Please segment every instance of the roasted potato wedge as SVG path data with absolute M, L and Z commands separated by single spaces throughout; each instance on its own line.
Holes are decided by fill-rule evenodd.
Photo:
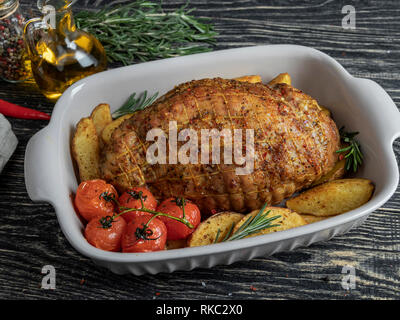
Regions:
M 189 237 L 187 241 L 187 246 L 190 247 L 200 246 L 212 244 L 214 243 L 218 233 L 218 229 L 220 232 L 218 238 L 220 241 L 224 238 L 232 226 L 232 224 L 234 225 L 245 216 L 239 213 L 231 212 L 222 212 L 211 216 L 201 223 L 193 233 Z
M 273 225 L 278 224 L 278 226 L 264 229 L 257 233 L 253 234 L 247 237 L 251 237 L 289 229 L 301 226 L 306 224 L 305 220 L 297 213 L 287 208 L 275 207 L 266 207 L 264 212 L 270 211 L 267 217 L 281 216 L 272 222 Z M 245 223 L 250 216 L 253 217 L 258 214 L 259 210 L 255 210 L 242 218 L 234 227 L 233 232 L 237 231 L 243 223 Z
M 92 120 L 96 129 L 97 134 L 100 138 L 103 130 L 108 124 L 112 122 L 112 118 L 110 110 L 110 106 L 107 104 L 100 104 L 93 110 L 90 117 Z
M 289 74 L 287 73 L 282 73 L 280 74 L 269 82 L 268 85 L 271 86 L 272 86 L 279 83 L 284 83 L 288 85 L 291 85 L 291 78 Z
M 233 79 L 241 82 L 258 83 L 262 82 L 261 76 L 259 75 L 247 75 L 249 76 L 244 76 L 236 78 Z
M 111 136 L 114 130 L 124 121 L 132 116 L 132 114 L 128 114 L 118 118 L 110 123 L 102 130 L 102 134 L 101 136 L 104 142 L 104 143 L 108 144 L 111 139 Z
M 332 169 L 332 170 L 327 173 L 320 178 L 311 185 L 313 186 L 320 185 L 320 184 L 334 180 L 339 179 L 343 177 L 346 171 L 345 168 L 346 159 L 341 159 L 343 160 L 338 161 Z
M 77 125 L 74 136 L 72 142 L 72 154 L 78 165 L 80 181 L 83 181 L 100 178 L 99 165 L 99 142 L 95 126 L 91 118 L 83 118 Z
M 357 208 L 369 201 L 374 190 L 374 185 L 370 180 L 364 179 L 339 179 L 319 185 L 304 192 L 299 195 L 287 200 L 286 205 L 289 208 L 301 214 L 311 214 L 317 216 L 330 216 L 340 214 Z
M 301 215 L 304 220 L 307 224 L 309 224 L 323 220 L 328 218 L 330 217 L 325 217 L 319 216 L 319 217 L 311 215 Z

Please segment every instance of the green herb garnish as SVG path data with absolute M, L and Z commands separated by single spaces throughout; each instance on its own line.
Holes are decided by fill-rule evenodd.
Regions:
M 267 205 L 266 203 L 262 208 L 254 217 L 250 216 L 235 232 L 232 232 L 235 224 L 232 224 L 227 234 L 221 242 L 237 240 L 242 239 L 246 237 L 259 232 L 264 229 L 279 226 L 279 224 L 270 224 L 275 220 L 281 217 L 280 215 L 271 217 L 267 217 L 271 211 L 271 209 L 264 213 L 265 209 Z M 217 243 L 220 235 L 221 230 L 219 228 L 214 243 Z
M 352 168 L 355 173 L 361 165 L 363 161 L 363 155 L 361 151 L 359 142 L 353 138 L 360 133 L 358 132 L 345 132 L 343 126 L 339 131 L 342 142 L 349 145 L 335 152 L 340 153 L 345 153 L 345 157 L 346 161 L 345 167 L 348 172 Z
M 217 34 L 213 29 L 212 25 L 204 23 L 206 18 L 199 19 L 189 15 L 194 9 L 186 9 L 187 4 L 174 12 L 163 12 L 161 4 L 143 0 L 137 0 L 127 4 L 108 6 L 98 11 L 81 11 L 75 14 L 75 21 L 78 28 L 95 35 L 104 46 L 109 62 L 120 62 L 127 66 L 135 60 L 145 61 L 211 51 L 210 45 L 215 43 Z
M 221 231 L 221 229 L 218 229 L 216 237 L 214 241 L 214 245 L 216 243 L 218 243 L 219 238 Z M 235 223 L 232 223 L 232 227 L 234 224 Z
M 133 93 L 123 105 L 118 109 L 116 111 L 112 113 L 112 117 L 115 118 L 113 119 L 118 118 L 127 114 L 133 113 L 137 111 L 142 110 L 153 103 L 156 99 L 158 95 L 158 92 L 156 93 L 152 96 L 148 98 L 147 97 L 147 91 L 144 91 L 141 95 L 136 98 L 136 93 Z

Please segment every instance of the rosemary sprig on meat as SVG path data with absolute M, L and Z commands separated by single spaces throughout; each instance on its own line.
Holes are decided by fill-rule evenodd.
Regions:
M 75 16 L 75 21 L 78 28 L 86 31 L 96 36 L 105 48 L 109 62 L 120 62 L 126 66 L 136 60 L 144 61 L 210 51 L 217 35 L 212 25 L 205 23 L 205 18 L 196 18 L 190 14 L 194 9 L 187 9 L 186 5 L 172 12 L 164 12 L 160 3 L 143 0 L 138 0 L 125 4 L 108 6 L 98 11 L 80 11 Z
M 270 209 L 264 213 L 265 207 L 266 209 L 267 204 L 264 204 L 260 211 L 254 216 L 255 217 L 251 216 L 233 233 L 234 224 L 233 222 L 227 234 L 220 242 L 230 241 L 242 239 L 246 237 L 257 233 L 264 229 L 278 226 L 281 224 L 272 224 L 273 221 L 281 217 L 280 215 L 271 217 L 267 217 L 271 211 Z M 221 230 L 219 229 L 214 243 L 218 242 Z
M 361 151 L 360 144 L 354 137 L 360 133 L 358 132 L 345 132 L 343 126 L 339 131 L 342 142 L 347 145 L 347 146 L 335 152 L 339 153 L 343 153 L 346 160 L 345 168 L 348 171 L 352 169 L 355 173 L 358 169 L 360 165 L 361 167 L 363 160 L 363 155 Z
M 145 108 L 153 103 L 156 99 L 158 95 L 158 91 L 155 94 L 148 98 L 147 95 L 147 91 L 144 91 L 144 92 L 137 97 L 136 98 L 136 93 L 133 93 L 123 105 L 118 109 L 114 112 L 112 114 L 113 119 L 118 118 L 127 114 L 133 113 L 137 111 L 145 109 Z

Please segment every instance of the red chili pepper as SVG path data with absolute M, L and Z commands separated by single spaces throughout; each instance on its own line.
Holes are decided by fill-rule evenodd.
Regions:
M 28 108 L 22 107 L 12 103 L 0 99 L 0 113 L 1 113 L 6 116 L 23 119 L 31 119 L 50 120 L 50 115 L 46 114 L 46 113 Z

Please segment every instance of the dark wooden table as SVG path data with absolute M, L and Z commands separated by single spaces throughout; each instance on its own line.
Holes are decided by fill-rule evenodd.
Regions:
M 119 276 L 97 266 L 73 249 L 61 232 L 53 208 L 46 203 L 32 203 L 26 192 L 24 180 L 24 153 L 27 142 L 32 135 L 45 126 L 46 122 L 38 121 L 10 119 L 13 129 L 19 140 L 18 148 L 0 176 L 0 298 L 99 299 L 280 299 L 346 299 L 355 298 L 384 299 L 400 299 L 400 216 L 400 190 L 381 208 L 373 213 L 363 225 L 344 235 L 325 242 L 295 251 L 214 268 L 137 277 L 130 275 Z M 210 17 L 220 35 L 215 50 L 251 45 L 288 43 L 309 46 L 323 51 L 336 59 L 354 76 L 369 78 L 379 83 L 389 94 L 396 104 L 400 106 L 400 22 L 399 18 L 400 2 L 396 0 L 379 0 L 351 1 L 357 11 L 356 30 L 343 30 L 341 8 L 350 1 L 318 0 L 308 1 L 282 0 L 216 1 L 192 0 L 190 6 L 197 8 L 193 13 L 198 16 Z M 0 98 L 25 106 L 32 107 L 51 113 L 53 105 L 44 99 L 32 82 L 19 85 L 0 83 Z M 41 290 L 42 266 L 51 264 L 56 268 L 56 290 Z M 356 271 L 356 289 L 347 291 L 341 287 L 343 265 L 352 265 Z M 91 7 L 95 4 L 102 5 L 107 1 L 78 1 L 74 8 Z M 166 9 L 179 8 L 185 0 L 164 1 Z M 35 2 L 28 0 L 22 0 L 23 9 L 27 9 Z M 400 153 L 400 144 L 398 139 L 393 146 L 399 159 Z

